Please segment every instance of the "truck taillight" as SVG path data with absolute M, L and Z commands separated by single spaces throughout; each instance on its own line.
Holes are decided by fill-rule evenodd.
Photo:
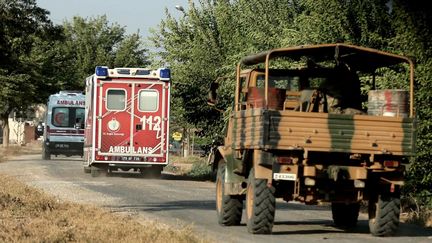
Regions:
M 400 166 L 400 162 L 398 161 L 384 161 L 383 163 L 384 167 L 390 167 L 395 168 Z
M 293 162 L 291 157 L 277 157 L 277 159 L 276 159 L 279 164 L 292 164 Z

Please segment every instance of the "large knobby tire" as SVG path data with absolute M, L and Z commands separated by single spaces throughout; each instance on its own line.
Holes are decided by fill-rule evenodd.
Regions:
M 267 180 L 263 179 L 255 179 L 254 169 L 252 168 L 249 175 L 248 180 L 247 192 L 246 197 L 246 205 L 247 227 L 249 233 L 258 234 L 271 234 L 275 215 L 275 187 L 267 185 Z
M 242 196 L 238 195 L 224 195 L 225 189 L 224 182 L 225 180 L 226 166 L 225 162 L 219 165 L 216 177 L 216 207 L 218 222 L 221 225 L 228 226 L 239 225 L 241 221 L 243 206 L 243 200 Z
M 379 195 L 377 199 L 371 199 L 369 202 L 369 228 L 372 235 L 377 236 L 389 236 L 395 234 L 399 226 L 400 204 L 400 195 Z
M 332 203 L 331 207 L 332 209 L 332 215 L 334 223 L 337 227 L 343 228 L 347 229 L 355 227 L 357 224 L 359 213 L 360 208 L 360 204 L 358 203 L 348 203 L 350 204 L 342 203 Z

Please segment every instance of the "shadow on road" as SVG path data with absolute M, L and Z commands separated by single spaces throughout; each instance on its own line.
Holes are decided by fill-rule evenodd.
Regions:
M 172 210 L 183 210 L 187 209 L 200 210 L 215 210 L 215 202 L 211 200 L 206 201 L 194 200 L 186 200 L 182 201 L 176 201 L 157 203 L 149 203 L 138 205 L 137 204 L 133 205 L 110 206 L 110 208 L 118 209 L 119 211 L 130 210 L 134 210 L 148 212 L 152 212 Z
M 273 223 L 276 225 L 284 225 L 295 226 L 295 229 L 291 231 L 273 231 L 272 235 L 288 235 L 311 234 L 323 234 L 340 233 L 361 234 L 365 234 L 369 235 L 370 233 L 368 224 L 368 220 L 359 220 L 358 224 L 355 228 L 347 229 L 343 229 L 339 228 L 334 225 L 332 220 L 310 220 L 306 221 L 281 221 Z M 432 236 L 432 229 L 418 228 L 420 227 L 411 224 L 401 223 L 398 232 L 393 237 L 423 237 Z M 321 229 L 299 230 L 296 228 L 302 228 L 301 225 L 308 226 L 314 225 L 327 227 L 325 229 Z M 311 228 L 309 227 L 303 227 L 306 228 Z

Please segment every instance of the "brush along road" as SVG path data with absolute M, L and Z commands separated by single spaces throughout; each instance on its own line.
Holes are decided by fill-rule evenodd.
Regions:
M 215 216 L 214 183 L 210 182 L 189 181 L 176 177 L 165 175 L 160 179 L 151 179 L 143 177 L 138 173 L 114 173 L 109 177 L 102 176 L 94 178 L 87 174 L 82 173 L 81 158 L 77 157 L 54 157 L 50 160 L 41 160 L 39 155 L 22 155 L 0 165 L 0 173 L 12 175 L 32 186 L 39 188 L 64 200 L 106 207 L 119 212 L 123 212 L 134 215 L 137 219 L 148 218 L 175 226 L 181 224 L 192 224 L 195 231 L 201 233 L 218 242 L 285 242 L 289 236 L 289 242 L 313 242 L 317 241 L 336 242 L 431 242 L 432 230 L 423 229 L 413 225 L 402 223 L 396 236 L 381 238 L 369 235 L 367 216 L 360 215 L 359 224 L 351 233 L 344 231 L 333 226 L 330 207 L 310 206 L 276 201 L 277 211 L 272 235 L 249 235 L 244 225 L 245 219 L 240 223 L 244 226 L 219 227 Z

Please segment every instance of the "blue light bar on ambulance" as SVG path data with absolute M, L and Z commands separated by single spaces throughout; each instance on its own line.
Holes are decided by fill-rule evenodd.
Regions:
M 108 67 L 104 66 L 98 66 L 95 68 L 95 72 L 96 76 L 107 77 L 108 75 Z
M 167 81 L 171 80 L 170 79 L 170 69 L 164 68 L 166 69 L 159 69 L 159 72 L 160 80 Z

